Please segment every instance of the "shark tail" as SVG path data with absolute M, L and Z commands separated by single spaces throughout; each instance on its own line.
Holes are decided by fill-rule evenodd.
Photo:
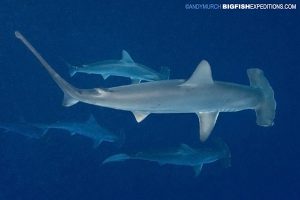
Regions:
M 170 68 L 165 66 L 161 67 L 161 71 L 160 72 L 162 81 L 163 80 L 168 80 L 170 76 Z
M 258 125 L 263 126 L 272 126 L 274 123 L 276 107 L 276 102 L 274 96 L 274 92 L 266 77 L 264 75 L 263 71 L 259 69 L 255 68 L 253 69 L 248 69 L 247 71 L 248 77 L 250 81 L 250 86 L 255 88 L 259 88 L 261 90 L 263 98 L 261 102 L 255 110 L 256 114 L 256 121 Z
M 103 164 L 105 164 L 111 162 L 118 162 L 127 160 L 131 158 L 129 155 L 125 154 L 121 153 L 123 154 L 116 154 L 109 157 L 105 159 L 102 163 Z
M 61 89 L 64 93 L 63 107 L 64 106 L 71 106 L 75 104 L 80 101 L 76 98 L 78 97 L 80 92 L 79 89 L 78 89 L 74 87 L 66 81 L 58 74 L 56 72 L 40 54 L 30 43 L 20 32 L 16 31 L 15 32 L 15 36 L 23 42 L 23 43 L 32 53 L 44 67 L 48 72 L 52 78 Z

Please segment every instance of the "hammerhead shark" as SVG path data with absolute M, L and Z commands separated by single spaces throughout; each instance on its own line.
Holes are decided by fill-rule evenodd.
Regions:
M 212 145 L 202 145 L 200 148 L 194 149 L 185 144 L 181 144 L 178 148 L 172 149 L 163 150 L 154 152 L 145 151 L 132 154 L 124 154 L 124 153 L 113 155 L 105 159 L 102 164 L 105 164 L 111 162 L 116 162 L 128 160 L 141 160 L 157 162 L 161 165 L 167 164 L 187 166 L 190 166 L 194 168 L 195 174 L 197 176 L 199 175 L 204 164 L 212 163 L 218 160 L 222 161 L 225 167 L 230 167 L 230 162 L 231 156 L 230 151 L 226 143 L 219 139 L 213 141 Z
M 205 141 L 209 136 L 215 125 L 219 112 L 234 112 L 249 109 L 254 109 L 256 113 L 256 121 L 259 126 L 272 126 L 275 117 L 276 103 L 274 97 L 274 93 L 262 70 L 255 68 L 246 70 L 250 81 L 250 86 L 242 85 L 233 83 L 214 81 L 212 77 L 211 68 L 209 64 L 206 60 L 202 60 L 194 72 L 188 80 L 177 79 L 148 82 L 121 86 L 104 89 L 103 88 L 85 89 L 78 89 L 66 81 L 58 74 L 54 70 L 26 39 L 20 32 L 16 31 L 15 36 L 22 41 L 40 62 L 48 72 L 52 78 L 64 93 L 63 106 L 71 106 L 79 102 L 82 102 L 94 105 L 122 110 L 131 111 L 134 115 L 137 121 L 140 122 L 152 113 L 196 113 L 199 119 L 200 127 L 200 140 Z
M 97 148 L 103 141 L 110 142 L 119 142 L 121 138 L 113 133 L 104 128 L 98 124 L 93 115 L 91 115 L 89 119 L 85 122 L 68 122 L 60 121 L 50 124 L 36 124 L 37 127 L 43 128 L 46 132 L 50 129 L 60 129 L 65 130 L 71 133 L 71 135 L 75 135 L 76 134 L 84 136 L 89 138 L 93 140 L 94 144 L 94 147 Z
M 122 50 L 122 56 L 121 60 L 110 60 L 88 64 L 86 64 L 79 66 L 74 66 L 70 65 L 70 76 L 74 76 L 76 73 L 99 74 L 106 80 L 109 76 L 116 76 L 127 77 L 131 79 L 133 83 L 140 83 L 142 80 L 147 81 L 155 81 L 160 80 L 169 79 L 170 70 L 166 67 L 162 67 L 160 73 L 157 72 L 141 64 L 135 62 L 131 57 L 127 51 Z
M 1 122 L 0 125 L 0 129 L 2 129 L 6 132 L 10 132 L 17 133 L 26 137 L 34 139 L 38 139 L 42 137 L 44 134 L 44 128 L 40 127 L 36 127 L 35 125 L 25 122 L 21 122 L 11 123 L 13 122 L 7 123 Z

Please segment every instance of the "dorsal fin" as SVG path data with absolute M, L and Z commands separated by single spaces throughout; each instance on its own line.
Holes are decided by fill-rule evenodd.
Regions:
M 180 146 L 180 150 L 184 152 L 193 153 L 195 152 L 192 148 L 185 144 L 181 144 Z
M 134 61 L 131 57 L 127 51 L 123 50 L 122 51 L 122 57 L 121 61 L 127 63 L 134 63 Z
M 108 74 L 101 74 L 101 75 L 105 81 L 110 75 Z
M 212 84 L 213 82 L 211 70 L 210 64 L 205 60 L 202 60 L 197 67 L 190 78 L 181 85 L 186 86 L 195 86 L 203 84 Z
M 86 122 L 87 123 L 92 124 L 97 123 L 97 122 L 94 116 L 93 115 L 92 113 L 89 118 Z

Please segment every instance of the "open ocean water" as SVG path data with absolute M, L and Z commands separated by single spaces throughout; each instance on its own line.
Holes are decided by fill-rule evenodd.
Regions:
M 95 149 L 92 140 L 79 135 L 72 136 L 63 130 L 50 130 L 39 139 L 29 138 L 17 132 L 0 130 L 0 200 L 92 200 L 107 199 L 154 200 L 199 199 L 203 200 L 216 199 L 285 199 L 294 200 L 300 199 L 300 139 L 298 127 L 299 123 L 299 81 L 300 75 L 299 8 L 291 10 L 254 10 L 188 9 L 187 4 L 203 4 L 203 1 L 154 1 L 64 0 L 60 1 L 16 0 L 0 0 L 0 124 L 8 123 L 17 125 L 21 123 L 49 123 L 59 121 L 68 121 L 79 122 L 86 121 L 92 113 L 100 125 L 113 132 L 124 136 L 124 142 L 120 144 L 103 143 Z M 99 75 L 90 75 L 82 74 L 69 77 L 67 63 L 80 64 L 110 59 L 120 59 L 122 49 L 127 50 L 135 61 L 159 71 L 161 66 L 168 66 L 171 70 L 171 79 L 188 79 L 202 59 L 208 60 L 211 65 L 214 80 L 226 81 L 248 85 L 249 81 L 246 72 L 248 68 L 257 67 L 263 70 L 274 91 L 277 104 L 275 123 L 272 127 L 261 127 L 256 125 L 255 113 L 251 110 L 231 113 L 221 113 L 211 136 L 222 138 L 231 150 L 231 167 L 225 168 L 217 162 L 204 165 L 200 175 L 195 177 L 192 167 L 169 165 L 160 166 L 158 163 L 135 160 L 102 165 L 103 160 L 113 154 L 141 149 L 157 150 L 178 145 L 184 143 L 195 148 L 200 144 L 198 120 L 195 114 L 155 114 L 148 116 L 142 123 L 137 123 L 130 112 L 117 110 L 79 103 L 71 107 L 62 107 L 63 93 L 33 56 L 14 35 L 14 30 L 19 30 L 40 52 L 62 77 L 78 88 L 104 88 L 131 83 L 127 78 L 111 77 L 104 81 Z M 296 3 L 296 1 L 275 1 L 267 3 Z M 231 0 L 225 3 L 236 3 Z M 255 3 L 251 0 L 245 3 Z

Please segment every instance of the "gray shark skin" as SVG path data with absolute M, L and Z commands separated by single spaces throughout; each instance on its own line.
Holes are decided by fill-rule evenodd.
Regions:
M 222 140 L 218 139 L 219 140 L 214 141 L 212 145 L 203 145 L 199 149 L 194 149 L 185 144 L 181 144 L 177 149 L 163 151 L 152 153 L 154 152 L 141 152 L 134 154 L 123 154 L 125 153 L 113 155 L 107 158 L 103 162 L 103 164 L 114 162 L 118 162 L 128 160 L 140 160 L 157 162 L 161 165 L 168 164 L 174 165 L 189 166 L 194 168 L 195 174 L 197 176 L 199 175 L 204 164 L 212 163 L 218 160 L 222 160 L 226 165 L 226 167 L 230 167 L 230 162 L 231 156 L 230 151 L 227 145 Z
M 134 115 L 137 121 L 140 122 L 152 113 L 194 113 L 198 115 L 200 126 L 200 140 L 205 141 L 209 136 L 215 125 L 219 112 L 234 112 L 249 109 L 254 109 L 256 113 L 256 121 L 259 126 L 272 126 L 275 117 L 276 103 L 274 97 L 274 93 L 268 81 L 265 77 L 262 70 L 258 69 L 248 69 L 247 71 L 250 82 L 250 86 L 242 85 L 233 83 L 214 81 L 212 78 L 211 69 L 209 64 L 206 60 L 201 61 L 191 77 L 187 80 L 168 80 L 149 82 L 122 86 L 105 89 L 98 88 L 90 89 L 80 89 L 76 88 L 67 82 L 58 74 L 53 69 L 25 38 L 19 32 L 15 32 L 16 37 L 22 41 L 41 63 L 48 72 L 52 78 L 64 93 L 63 106 L 72 106 L 78 102 L 82 102 L 94 105 L 122 110 L 131 111 Z
M 71 133 L 71 135 L 77 134 L 92 139 L 94 143 L 94 147 L 97 148 L 101 143 L 105 141 L 108 142 L 117 142 L 121 139 L 118 136 L 105 129 L 99 125 L 93 116 L 92 114 L 89 119 L 85 122 L 60 122 L 60 121 L 50 124 L 38 124 L 35 126 L 41 127 L 47 130 L 52 129 L 60 129 L 65 130 Z
M 37 127 L 32 124 L 27 123 L 25 122 L 9 123 L 5 123 L 1 122 L 0 125 L 0 129 L 4 129 L 6 133 L 7 132 L 12 132 L 17 133 L 26 137 L 34 139 L 38 139 L 42 137 L 44 134 L 45 129 Z
M 162 67 L 161 74 L 141 64 L 134 62 L 130 55 L 126 52 L 128 51 L 122 50 L 122 60 L 110 60 L 88 64 L 80 66 L 70 66 L 70 75 L 72 76 L 77 73 L 98 74 L 102 75 L 103 78 L 106 79 L 110 76 L 116 76 L 127 77 L 131 79 L 133 83 L 140 83 L 142 80 L 147 81 L 154 81 L 168 79 L 170 71 L 167 67 Z

